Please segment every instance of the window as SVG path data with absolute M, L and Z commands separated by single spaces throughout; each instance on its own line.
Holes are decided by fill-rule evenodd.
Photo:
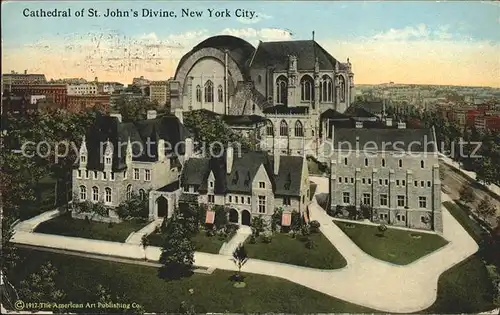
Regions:
M 102 174 L 102 178 L 103 180 L 107 180 L 107 172 L 103 172 Z
M 85 172 L 85 178 L 88 179 L 89 179 L 89 172 L 87 169 Z
M 379 185 L 383 185 L 383 180 L 381 179 L 379 179 Z
M 370 193 L 364 193 L 363 196 L 363 205 L 370 205 L 371 203 L 371 197 Z
M 196 90 L 196 100 L 197 102 L 201 102 L 201 89 L 200 85 L 197 85 Z
M 213 188 L 214 187 L 214 183 L 215 182 L 211 181 L 209 183 L 210 188 Z
M 95 202 L 99 201 L 99 191 L 98 187 L 94 186 L 93 188 L 92 186 L 92 200 Z
M 344 158 L 344 165 L 347 165 L 348 163 L 348 162 L 347 158 Z
M 112 160 L 110 156 L 106 156 L 105 160 L 105 164 L 108 165 L 112 164 L 111 163 L 111 159 Z
M 382 163 L 381 161 L 382 165 L 382 167 L 385 167 L 386 166 L 385 159 L 382 159 Z
M 98 173 L 99 172 L 95 171 L 93 173 L 93 179 L 97 179 L 98 177 Z
M 405 221 L 405 215 L 403 215 L 397 214 L 396 217 L 398 221 Z
M 258 196 L 258 204 L 259 208 L 258 209 L 259 213 L 265 213 L 266 211 L 266 197 L 264 196 Z
M 406 186 L 406 181 L 404 180 L 402 180 L 402 186 Z
M 345 179 L 345 183 L 348 183 L 348 178 L 347 177 L 343 178 Z
M 125 180 L 127 177 L 127 171 L 124 171 L 123 174 L 123 179 Z
M 355 183 L 354 182 L 354 178 L 352 176 L 351 178 L 351 184 Z
M 306 75 L 302 77 L 300 82 L 301 86 L 301 101 L 313 101 L 314 99 L 314 82 L 312 78 L 308 75 Z
M 86 188 L 85 186 L 80 186 L 80 201 L 85 201 L 87 199 L 87 195 Z
M 401 159 L 399 159 L 398 163 L 399 167 L 402 167 L 403 164 Z
M 366 179 L 364 178 L 362 178 L 362 184 L 365 184 L 366 183 Z
M 329 76 L 325 75 L 321 78 L 320 85 L 320 101 L 323 102 L 332 102 L 333 89 L 333 85 L 332 80 Z
M 368 178 L 368 184 L 371 185 L 372 183 L 372 182 L 371 178 Z
M 388 179 L 385 179 L 385 185 L 387 186 L 389 182 Z
M 221 85 L 219 85 L 218 88 L 218 102 L 221 102 L 219 103 L 223 102 L 223 89 Z
M 112 203 L 112 193 L 111 188 L 107 187 L 105 189 L 105 203 Z
M 267 136 L 274 136 L 274 129 L 272 121 L 268 120 L 266 126 L 266 132 Z
M 145 180 L 147 181 L 151 181 L 151 171 L 148 169 L 146 169 L 145 172 Z
M 343 192 L 343 203 L 346 204 L 350 204 L 350 193 L 348 192 Z
M 265 182 L 259 182 L 259 188 L 265 188 Z
M 131 199 L 132 195 L 132 186 L 130 185 L 128 185 L 126 189 L 126 199 L 129 200 Z
M 291 202 L 290 197 L 283 197 L 283 205 L 290 206 L 291 204 Z
M 424 161 L 423 160 L 419 163 L 421 164 L 421 168 L 424 168 Z
M 417 187 L 418 185 L 418 181 L 414 181 L 414 186 Z
M 80 158 L 80 162 L 82 163 L 86 163 L 86 155 L 81 155 Z
M 426 208 L 427 205 L 426 198 L 425 196 L 420 196 L 419 199 L 419 207 L 422 208 Z
M 398 195 L 397 198 L 397 206 L 400 207 L 405 207 L 405 196 L 403 195 Z
M 339 183 L 342 183 L 342 177 L 339 177 Z
M 340 75 L 338 78 L 339 78 L 339 89 L 340 101 L 343 102 L 345 101 L 346 97 L 346 86 L 344 77 Z
M 139 169 L 135 168 L 134 169 L 134 180 L 139 180 L 140 178 L 140 174 Z
M 204 99 L 205 103 L 212 103 L 214 100 L 214 89 L 212 81 L 208 80 L 205 84 L 204 89 Z
M 304 136 L 304 132 L 302 123 L 299 121 L 298 120 L 295 124 L 295 136 L 298 137 L 302 137 Z
M 381 220 L 387 220 L 388 218 L 388 214 L 386 213 L 381 213 L 379 216 Z
M 110 175 L 110 179 L 112 180 L 116 179 L 114 177 L 114 172 L 111 172 Z
M 187 185 L 183 187 L 184 192 L 188 192 L 189 190 L 189 185 L 188 187 Z
M 144 189 L 140 189 L 139 192 L 139 196 L 141 200 L 144 200 L 146 198 L 146 194 Z
M 396 185 L 399 186 L 400 182 L 399 180 L 396 180 Z
M 420 184 L 421 187 L 424 187 L 424 181 L 421 181 Z
M 209 195 L 207 196 L 208 198 L 208 203 L 214 203 L 215 201 L 215 196 L 213 195 Z
M 368 160 L 366 157 L 364 161 L 365 166 L 368 166 Z
M 282 120 L 280 124 L 280 136 L 288 136 L 288 126 L 285 120 Z
M 251 204 L 251 198 L 249 197 L 247 197 L 247 204 Z
M 239 197 L 237 196 L 235 196 L 235 202 L 237 205 L 239 201 Z
M 380 197 L 380 206 L 388 206 L 388 201 L 387 194 L 381 194 Z
M 82 173 L 81 170 L 78 170 L 77 173 L 77 178 L 81 178 Z
M 427 181 L 427 187 L 431 187 L 431 181 Z
M 282 76 L 279 76 L 276 82 L 277 91 L 276 98 L 276 103 L 279 104 L 287 104 L 287 98 L 288 94 L 287 87 L 287 81 L 286 77 Z

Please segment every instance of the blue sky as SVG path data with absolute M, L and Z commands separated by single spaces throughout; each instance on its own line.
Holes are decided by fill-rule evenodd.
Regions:
M 435 58 L 444 47 L 439 47 L 445 40 L 449 49 L 466 49 L 469 55 L 473 46 L 485 45 L 487 54 L 476 58 L 491 58 L 487 62 L 488 67 L 494 66 L 492 75 L 500 72 L 498 57 L 492 56 L 496 51 L 499 56 L 498 45 L 500 41 L 500 5 L 494 3 L 472 2 L 432 2 L 428 1 L 402 2 L 342 2 L 289 2 L 237 1 L 233 2 L 157 1 L 123 1 L 105 2 L 85 1 L 63 2 L 16 2 L 2 2 L 2 39 L 6 55 L 41 40 L 66 41 L 71 37 L 75 40 L 92 32 L 114 32 L 134 39 L 149 34 L 151 39 L 175 38 L 188 48 L 204 38 L 222 33 L 238 35 L 254 44 L 259 40 L 280 40 L 278 33 L 270 37 L 263 30 L 282 30 L 289 33 L 282 39 L 310 39 L 314 29 L 317 41 L 336 57 L 356 56 L 358 49 L 369 50 L 378 51 L 384 47 L 395 49 L 396 55 L 407 54 L 395 46 L 387 45 L 385 41 L 398 41 L 402 44 L 414 41 L 420 42 L 414 55 L 427 54 L 429 50 L 437 50 L 428 58 Z M 25 8 L 36 10 L 42 8 L 46 10 L 71 8 L 73 12 L 82 9 L 94 8 L 102 12 L 107 8 L 124 10 L 131 9 L 139 11 L 143 8 L 171 10 L 179 11 L 183 8 L 204 11 L 204 18 L 106 18 L 102 17 L 66 18 L 26 18 L 21 14 Z M 255 10 L 259 16 L 256 20 L 240 19 L 235 17 L 219 19 L 209 18 L 206 9 L 236 9 Z M 424 41 L 435 45 L 430 48 L 420 45 Z M 493 75 L 488 82 L 496 85 Z M 9 66 L 9 56 L 2 56 Z M 182 34 L 191 34 L 189 38 L 184 38 Z M 23 67 L 12 62 L 13 67 Z M 378 81 L 393 80 L 388 77 Z M 469 56 L 465 62 L 475 59 Z M 464 47 L 465 43 L 470 43 L 470 47 Z M 367 68 L 361 71 L 374 71 Z

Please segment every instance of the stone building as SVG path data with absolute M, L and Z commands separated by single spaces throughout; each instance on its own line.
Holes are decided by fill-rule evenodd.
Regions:
M 46 84 L 47 82 L 46 78 L 44 74 L 38 74 L 28 73 L 26 69 L 23 73 L 19 73 L 12 71 L 9 73 L 2 74 L 2 93 L 11 92 L 12 90 L 12 86 L 18 85 L 39 84 Z
M 338 215 L 345 215 L 347 206 L 359 210 L 364 206 L 373 209 L 370 220 L 410 228 L 433 230 L 440 233 L 443 231 L 441 205 L 441 184 L 439 175 L 438 152 L 434 129 L 406 129 L 405 123 L 397 123 L 386 126 L 375 125 L 369 126 L 369 122 L 357 122 L 351 127 L 340 124 L 330 124 L 330 130 L 324 131 L 327 137 L 324 156 L 330 160 L 331 171 L 330 182 L 330 210 Z
M 119 115 L 98 117 L 94 126 L 90 128 L 84 137 L 79 150 L 79 163 L 73 171 L 73 188 L 74 202 L 90 201 L 94 203 L 101 202 L 111 209 L 108 217 L 92 217 L 96 220 L 118 222 L 119 218 L 114 210 L 119 204 L 131 198 L 134 193 L 143 198 L 149 198 L 149 219 L 171 216 L 180 194 L 178 178 L 180 174 L 185 152 L 192 150 L 192 141 L 187 140 L 189 133 L 176 117 L 172 115 L 157 117 L 155 111 L 148 111 L 148 119 L 141 121 L 123 123 Z M 83 218 L 89 214 L 72 212 L 75 218 Z
M 350 105 L 354 98 L 354 87 L 353 74 L 350 62 L 342 63 L 335 59 L 314 40 L 285 41 L 277 42 L 260 42 L 256 49 L 249 43 L 239 38 L 231 36 L 216 36 L 203 41 L 181 58 L 175 76 L 170 85 L 171 105 L 173 110 L 180 108 L 185 111 L 203 109 L 226 115 L 259 115 L 267 118 L 266 126 L 262 127 L 261 133 L 265 140 L 261 143 L 263 149 L 273 152 L 277 149 L 284 154 L 302 155 L 305 150 L 307 154 L 314 154 L 318 148 L 319 115 L 328 109 L 334 109 L 342 113 Z
M 170 98 L 169 81 L 151 81 L 149 86 L 150 90 L 150 95 L 149 93 L 150 100 L 151 102 L 155 102 L 162 107 L 167 106 L 170 102 Z
M 307 163 L 305 157 L 299 156 L 280 156 L 278 151 L 273 155 L 261 151 L 241 152 L 230 146 L 222 157 L 205 158 L 201 157 L 187 159 L 180 178 L 183 194 L 180 199 L 195 201 L 200 204 L 215 205 L 222 205 L 229 208 L 229 222 L 239 224 L 250 225 L 252 218 L 261 215 L 268 221 L 276 209 L 282 207 L 285 212 L 297 211 L 303 214 L 309 201 L 309 184 Z

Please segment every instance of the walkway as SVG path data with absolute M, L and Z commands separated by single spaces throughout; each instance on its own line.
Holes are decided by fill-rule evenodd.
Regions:
M 243 268 L 243 272 L 279 277 L 343 300 L 377 310 L 394 313 L 406 313 L 417 312 L 431 306 L 436 298 L 438 277 L 445 271 L 475 253 L 478 248 L 476 244 L 467 233 L 443 206 L 444 236 L 450 243 L 442 248 L 408 265 L 403 266 L 395 265 L 379 260 L 367 254 L 354 244 L 332 221 L 325 211 L 319 207 L 314 199 L 309 208 L 311 219 L 321 222 L 320 229 L 327 238 L 344 256 L 348 265 L 342 269 L 332 270 L 321 270 L 255 259 L 249 259 Z M 148 247 L 144 250 L 141 246 L 131 244 L 110 242 L 36 233 L 17 231 L 12 241 L 17 243 L 103 255 L 136 259 L 147 259 L 151 261 L 158 261 L 162 250 L 158 247 Z M 194 257 L 195 265 L 199 267 L 215 268 L 233 271 L 237 269 L 229 256 L 197 252 Z M 326 178 L 312 177 L 311 180 L 318 184 L 316 194 L 328 192 L 328 182 Z
M 59 216 L 65 212 L 64 207 L 48 211 L 45 212 L 39 215 L 24 221 L 21 221 L 12 228 L 16 231 L 20 231 L 31 232 L 40 224 L 44 222 Z
M 219 252 L 219 254 L 228 256 L 232 256 L 237 247 L 241 244 L 245 242 L 248 237 L 252 234 L 252 229 L 248 226 L 244 225 L 240 226 L 236 233 L 231 239 L 228 243 L 224 243 Z
M 130 244 L 141 245 L 142 243 L 142 238 L 143 236 L 147 236 L 154 232 L 157 227 L 160 227 L 163 221 L 163 218 L 159 218 L 151 222 L 140 230 L 136 232 L 132 232 L 128 237 L 125 242 L 126 243 Z

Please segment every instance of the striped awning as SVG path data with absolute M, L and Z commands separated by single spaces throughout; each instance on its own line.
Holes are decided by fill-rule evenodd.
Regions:
M 290 226 L 291 224 L 291 213 L 289 212 L 283 212 L 282 215 L 282 220 L 281 225 L 284 226 Z
M 206 214 L 206 224 L 212 224 L 214 223 L 215 213 L 214 211 L 207 211 Z

